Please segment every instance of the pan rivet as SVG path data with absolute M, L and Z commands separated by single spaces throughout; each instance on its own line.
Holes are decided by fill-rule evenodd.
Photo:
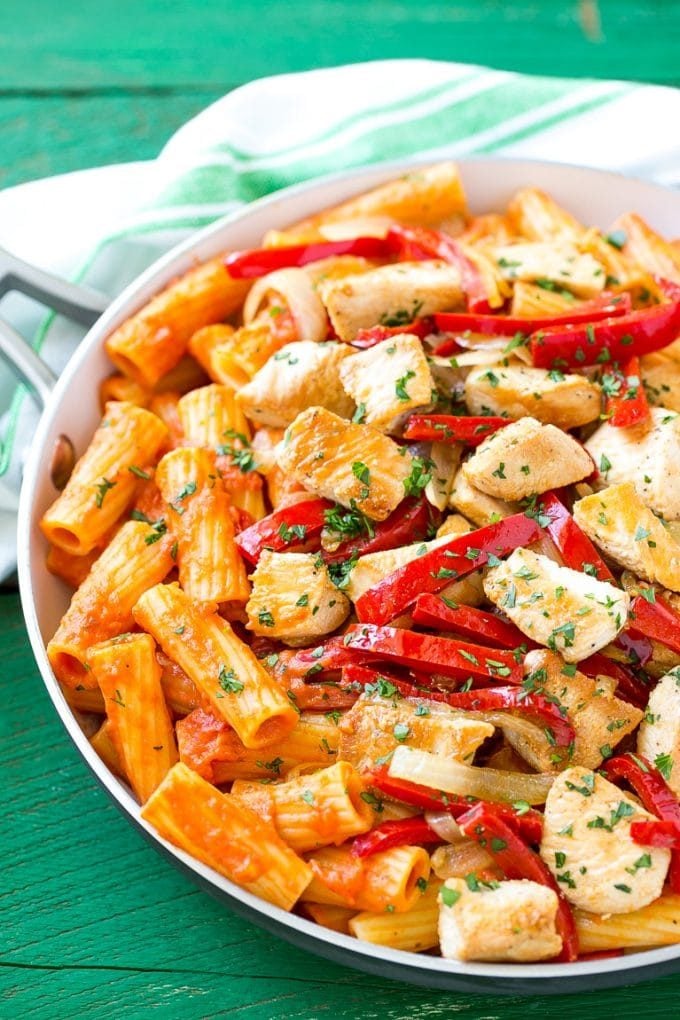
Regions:
M 72 473 L 75 463 L 75 452 L 71 440 L 62 433 L 55 442 L 50 463 L 50 478 L 56 489 L 60 491 L 64 489 Z

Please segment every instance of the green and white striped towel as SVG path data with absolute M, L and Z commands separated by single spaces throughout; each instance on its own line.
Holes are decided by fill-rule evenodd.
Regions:
M 680 120 L 680 92 L 665 88 L 618 82 L 532 77 L 470 65 L 396 59 L 261 79 L 229 93 L 180 129 L 169 141 L 155 162 L 155 193 L 86 257 L 77 278 L 113 296 L 157 257 L 191 232 L 259 197 L 285 186 L 339 170 L 421 154 L 433 159 L 488 153 L 569 162 L 616 170 L 670 184 L 680 184 L 680 136 L 667 127 Z M 0 581 L 12 572 L 15 560 L 15 516 L 24 450 L 35 430 L 36 410 L 19 387 L 0 423 Z M 54 370 L 60 370 L 83 335 L 79 328 L 58 317 L 48 317 L 34 341 Z

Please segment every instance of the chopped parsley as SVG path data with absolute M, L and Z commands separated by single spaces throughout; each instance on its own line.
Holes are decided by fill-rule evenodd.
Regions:
M 102 507 L 106 494 L 118 483 L 109 481 L 107 478 L 103 477 L 101 482 L 95 485 L 97 492 L 95 500 L 96 507 L 99 509 Z
M 226 693 L 240 693 L 244 688 L 244 684 L 239 681 L 233 669 L 229 669 L 222 667 L 219 674 L 219 685 Z

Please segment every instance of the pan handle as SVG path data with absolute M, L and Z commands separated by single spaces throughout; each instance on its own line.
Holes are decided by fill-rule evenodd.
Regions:
M 58 378 L 22 336 L 5 321 L 0 318 L 0 356 L 26 385 L 41 407 L 44 407 Z
M 10 291 L 18 291 L 82 325 L 91 327 L 110 303 L 108 297 L 90 288 L 72 283 L 23 261 L 0 247 L 0 298 Z M 6 322 L 0 318 L 0 356 L 27 386 L 38 403 L 44 406 L 56 382 L 56 376 L 23 337 Z

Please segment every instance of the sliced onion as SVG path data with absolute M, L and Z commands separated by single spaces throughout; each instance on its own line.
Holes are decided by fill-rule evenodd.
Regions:
M 437 877 L 443 880 L 456 877 L 464 878 L 468 874 L 478 872 L 493 867 L 494 862 L 490 854 L 477 843 L 470 840 L 464 840 L 454 845 L 448 845 L 437 848 L 431 856 L 431 866 Z
M 457 823 L 450 813 L 444 812 L 427 811 L 424 815 L 425 819 L 428 824 L 442 839 L 448 843 L 457 843 L 465 839 Z
M 531 774 L 515 773 L 467 765 L 429 752 L 401 746 L 395 749 L 388 771 L 391 777 L 408 780 L 437 790 L 461 796 L 474 796 L 481 799 L 511 803 L 522 799 L 530 804 L 543 804 L 556 776 L 552 774 L 539 773 Z
M 243 319 L 246 324 L 252 322 L 261 310 L 267 296 L 273 292 L 281 297 L 295 320 L 300 340 L 319 342 L 326 338 L 328 330 L 328 322 L 325 309 L 307 273 L 298 268 L 286 268 L 271 273 L 256 280 L 249 292 L 244 304 Z
M 466 333 L 460 334 L 453 334 L 456 343 L 461 347 L 469 351 L 493 351 L 502 353 L 508 345 L 509 341 L 507 336 L 490 336 L 483 334 Z

